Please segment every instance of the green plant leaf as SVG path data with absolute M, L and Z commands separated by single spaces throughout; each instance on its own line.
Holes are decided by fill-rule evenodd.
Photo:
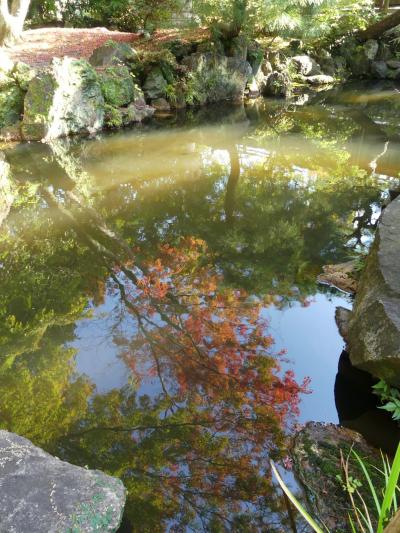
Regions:
M 363 460 L 361 458 L 357 453 L 357 452 L 352 449 L 351 451 L 352 453 L 356 458 L 361 468 L 366 479 L 376 507 L 378 515 L 381 513 L 381 506 L 376 492 L 372 481 L 368 471 Z
M 383 502 L 381 508 L 381 512 L 379 516 L 379 520 L 377 529 L 377 533 L 383 533 L 384 523 L 387 517 L 389 511 L 392 505 L 400 473 L 400 443 L 399 443 L 393 463 L 391 469 L 385 492 Z
M 279 473 L 273 461 L 271 459 L 271 467 L 274 474 L 280 486 L 289 499 L 295 507 L 307 522 L 314 530 L 317 533 L 325 533 L 320 527 L 313 519 L 291 492 L 284 482 Z

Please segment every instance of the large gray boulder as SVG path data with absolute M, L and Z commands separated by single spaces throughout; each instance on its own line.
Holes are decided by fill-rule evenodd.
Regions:
M 295 56 L 290 60 L 296 69 L 298 74 L 305 76 L 312 76 L 321 75 L 322 73 L 321 69 L 317 62 L 314 59 L 307 55 L 298 55 L 300 56 Z
M 104 101 L 97 73 L 85 60 L 78 60 L 65 57 L 61 59 L 54 59 L 50 67 L 42 71 L 30 82 L 25 99 L 22 132 L 25 140 L 49 140 L 77 133 L 93 133 L 102 129 L 104 120 Z
M 126 492 L 122 482 L 101 472 L 78 467 L 55 458 L 33 445 L 29 440 L 5 431 L 0 431 L 0 484 L 1 488 L 0 509 L 0 531 L 10 533 L 56 533 L 72 531 L 81 532 L 112 532 L 117 530 L 121 520 L 126 496 Z
M 370 254 L 364 271 L 361 277 L 355 303 L 353 315 L 349 327 L 348 342 L 352 364 L 361 369 L 365 370 L 395 386 L 400 386 L 400 239 L 400 196 L 384 210 Z
M 263 96 L 282 97 L 289 97 L 291 93 L 292 85 L 289 77 L 287 73 L 283 72 L 279 72 L 275 71 L 268 75 L 264 80 L 262 87 L 262 92 Z

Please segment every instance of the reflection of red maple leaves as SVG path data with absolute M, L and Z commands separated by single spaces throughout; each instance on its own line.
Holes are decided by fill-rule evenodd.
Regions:
M 181 435 L 164 446 L 164 455 L 172 453 L 173 457 L 163 468 L 163 486 L 177 494 L 185 490 L 182 478 L 199 495 L 208 493 L 222 502 L 230 501 L 231 511 L 239 508 L 239 500 L 256 498 L 260 491 L 267 491 L 265 473 L 269 469 L 268 454 L 272 451 L 276 454 L 282 446 L 285 430 L 298 413 L 300 395 L 308 390 L 308 379 L 299 384 L 291 370 L 284 372 L 280 367 L 285 352 L 274 353 L 273 338 L 268 333 L 268 325 L 261 313 L 263 302 L 254 303 L 245 292 L 224 286 L 224 279 L 209 262 L 205 242 L 186 238 L 177 247 L 161 246 L 156 260 L 147 261 L 137 279 L 128 278 L 124 272 L 115 273 L 114 279 L 127 308 L 137 324 L 132 337 L 120 343 L 121 355 L 131 370 L 136 382 L 156 376 L 161 386 L 160 401 L 166 406 L 160 424 L 171 435 Z
M 273 354 L 273 338 L 267 334 L 268 323 L 261 317 L 261 303 L 248 303 L 246 292 L 224 287 L 222 277 L 207 262 L 206 247 L 203 241 L 187 238 L 177 247 L 161 246 L 158 259 L 146 262 L 145 273 L 135 284 L 124 279 L 127 306 L 138 321 L 138 334 L 130 343 L 130 352 L 124 351 L 124 359 L 135 373 L 140 366 L 148 371 L 148 376 L 158 375 L 166 394 L 171 398 L 171 404 L 193 402 L 201 409 L 202 415 L 217 431 L 249 431 L 249 422 L 255 427 L 272 421 L 283 426 L 291 416 L 298 413 L 299 395 L 307 391 L 308 379 L 298 385 L 292 371 L 281 372 L 279 361 L 283 353 Z M 254 433 L 254 442 L 262 443 L 268 429 Z M 145 376 L 136 374 L 141 379 Z

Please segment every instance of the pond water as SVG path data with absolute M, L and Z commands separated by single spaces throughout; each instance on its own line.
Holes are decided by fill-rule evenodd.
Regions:
M 353 416 L 336 410 L 334 390 L 339 358 L 344 345 L 333 320 L 336 306 L 352 307 L 350 297 L 315 283 L 323 265 L 344 261 L 365 252 L 372 238 L 376 220 L 389 190 L 397 188 L 400 166 L 400 91 L 395 85 L 344 88 L 303 97 L 296 102 L 258 101 L 242 107 L 216 107 L 160 119 L 147 126 L 87 139 L 78 138 L 20 145 L 3 150 L 12 170 L 12 207 L 0 230 L 0 427 L 25 436 L 41 447 L 73 463 L 98 468 L 121 478 L 129 491 L 122 531 L 288 531 L 288 519 L 283 498 L 273 489 L 268 458 L 285 459 L 285 436 L 298 424 L 310 420 L 334 422 Z M 355 419 L 364 410 L 357 405 Z

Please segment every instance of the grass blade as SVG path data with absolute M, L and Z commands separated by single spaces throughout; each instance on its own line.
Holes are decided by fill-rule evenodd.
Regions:
M 384 522 L 392 505 L 393 501 L 393 497 L 395 493 L 400 473 L 400 443 L 396 452 L 396 453 L 391 469 L 385 492 L 378 524 L 377 533 L 383 533 Z
M 316 533 L 325 533 L 320 527 L 313 519 L 291 492 L 284 482 L 279 473 L 273 461 L 271 461 L 271 467 L 274 474 L 280 486 L 289 499 L 298 511 L 312 528 L 313 528 Z
M 381 514 L 381 506 L 373 484 L 370 476 L 364 462 L 358 454 L 353 450 L 352 449 L 352 453 L 356 458 L 361 468 L 366 479 L 372 496 L 377 510 L 378 516 Z
M 349 523 L 351 527 L 352 533 L 357 533 L 355 526 L 350 514 L 348 516 Z

